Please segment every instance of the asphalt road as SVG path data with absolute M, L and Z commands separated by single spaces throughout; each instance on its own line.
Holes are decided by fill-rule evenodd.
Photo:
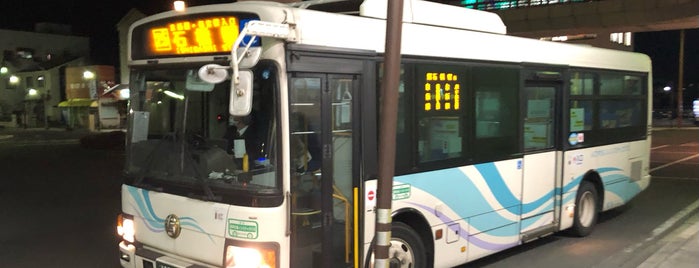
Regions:
M 60 132 L 46 134 L 25 132 L 22 136 L 0 140 L 0 267 L 118 267 L 118 253 L 115 226 L 116 215 L 120 210 L 120 173 L 123 166 L 123 152 L 112 150 L 97 150 L 81 148 L 76 136 Z

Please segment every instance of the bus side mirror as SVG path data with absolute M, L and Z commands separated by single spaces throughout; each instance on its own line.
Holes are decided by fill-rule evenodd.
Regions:
M 196 76 L 191 74 L 187 74 L 187 87 L 191 84 L 195 87 L 203 82 L 211 84 L 211 89 L 205 91 L 209 91 L 213 90 L 213 84 L 217 84 L 222 82 L 228 78 L 228 71 L 226 70 L 231 67 L 226 67 L 216 64 L 208 64 L 203 66 L 197 71 Z M 202 91 L 201 89 L 197 91 Z
M 239 81 L 236 85 L 235 81 L 232 81 L 231 86 L 229 109 L 230 114 L 234 116 L 244 116 L 248 115 L 251 111 L 252 107 L 252 92 L 253 76 L 252 71 L 248 70 L 241 70 L 239 73 Z

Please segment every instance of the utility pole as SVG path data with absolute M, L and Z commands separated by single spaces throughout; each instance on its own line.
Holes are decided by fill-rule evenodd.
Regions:
M 375 231 L 375 267 L 384 268 L 389 268 L 389 252 L 391 236 L 391 213 L 392 191 L 395 161 L 396 134 L 398 98 L 398 90 L 400 75 L 400 63 L 403 9 L 403 0 L 388 0 L 384 63 L 384 75 L 382 83 L 382 93 L 380 111 L 379 148 L 379 160 L 377 191 L 377 203 Z
M 683 107 L 683 79 L 684 57 L 685 29 L 680 30 L 679 53 L 678 87 L 677 92 L 678 92 L 677 97 L 677 107 L 678 111 L 677 122 L 678 128 L 682 127 L 683 115 L 684 110 Z

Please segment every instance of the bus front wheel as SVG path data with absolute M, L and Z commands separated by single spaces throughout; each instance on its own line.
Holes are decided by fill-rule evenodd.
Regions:
M 413 230 L 412 228 L 405 224 L 400 222 L 392 222 L 391 237 L 391 245 L 389 249 L 389 262 L 393 264 L 394 263 L 398 265 L 397 267 L 402 267 L 418 268 L 427 267 L 426 264 L 427 259 L 425 247 L 418 233 Z
M 596 224 L 599 210 L 598 209 L 598 194 L 597 190 L 591 182 L 587 181 L 582 181 L 577 192 L 575 204 L 574 222 L 571 230 L 573 234 L 581 237 L 589 235 Z

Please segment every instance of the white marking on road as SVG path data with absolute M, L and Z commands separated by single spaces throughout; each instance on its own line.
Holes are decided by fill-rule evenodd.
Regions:
M 684 159 L 677 160 L 673 162 L 668 163 L 654 168 L 649 171 L 649 173 L 652 172 L 656 171 L 663 168 L 676 164 L 681 162 L 689 160 L 693 158 L 699 157 L 699 153 L 697 154 L 683 158 Z
M 670 146 L 668 145 L 659 145 L 661 146 L 652 147 L 651 150 L 659 149 L 662 148 Z

